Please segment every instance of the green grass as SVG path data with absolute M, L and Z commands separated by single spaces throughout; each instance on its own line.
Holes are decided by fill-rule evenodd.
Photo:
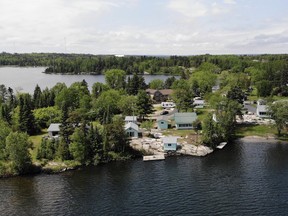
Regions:
M 171 129 L 167 129 L 169 130 L 165 130 L 163 133 L 163 135 L 168 136 L 175 136 L 184 137 L 190 134 L 195 134 L 197 133 L 193 130 L 181 130 Z
M 33 145 L 33 147 L 30 153 L 31 153 L 32 159 L 33 162 L 37 161 L 36 157 L 37 155 L 37 151 L 39 147 L 41 144 L 42 137 L 45 135 L 47 135 L 47 131 L 46 130 L 42 130 L 40 134 L 32 136 L 30 136 L 30 140 L 32 141 Z
M 236 135 L 240 137 L 249 136 L 260 136 L 264 137 L 271 136 L 276 136 L 277 132 L 275 126 L 271 125 L 239 125 L 236 130 Z

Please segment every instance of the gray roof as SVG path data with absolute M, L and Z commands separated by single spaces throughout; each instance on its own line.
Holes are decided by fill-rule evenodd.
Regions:
M 177 138 L 179 137 L 171 136 L 169 137 L 163 137 L 162 139 L 164 144 L 167 143 L 177 143 Z
M 125 121 L 137 121 L 137 116 L 126 116 L 125 119 Z
M 174 115 L 174 119 L 176 124 L 190 124 L 196 120 L 197 118 L 197 114 L 194 112 L 190 113 L 175 113 Z
M 162 120 L 167 121 L 169 120 L 169 117 L 167 116 L 159 116 L 158 118 L 157 116 L 157 121 L 164 121 Z
M 130 128 L 135 129 L 133 130 L 139 131 L 139 129 L 138 125 L 132 122 L 128 122 L 130 123 L 126 123 L 125 126 L 125 130 L 129 129 Z
M 47 130 L 49 133 L 50 131 L 53 132 L 51 131 L 56 132 L 58 131 L 59 133 L 60 129 L 60 125 L 62 124 L 58 123 L 54 123 L 50 124 L 49 128 Z
M 260 112 L 267 112 L 268 110 L 267 111 L 267 106 L 265 105 L 257 105 L 257 111 Z

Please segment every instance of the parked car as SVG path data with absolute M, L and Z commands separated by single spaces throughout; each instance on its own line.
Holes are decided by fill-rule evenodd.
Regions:
M 159 114 L 162 115 L 166 115 L 170 113 L 166 110 L 163 111 Z

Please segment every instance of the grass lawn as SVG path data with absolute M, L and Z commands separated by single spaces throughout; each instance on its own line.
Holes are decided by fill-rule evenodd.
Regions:
M 238 125 L 236 131 L 236 135 L 240 137 L 249 136 L 263 136 L 261 137 L 270 136 L 276 136 L 277 132 L 275 126 L 271 125 Z
M 181 130 L 169 129 L 164 131 L 163 130 L 163 135 L 168 136 L 175 136 L 184 137 L 188 135 L 193 134 L 193 135 L 197 133 L 193 130 Z
M 36 161 L 37 151 L 41 143 L 41 142 L 43 135 L 47 135 L 47 131 L 46 130 L 42 130 L 42 132 L 40 134 L 32 136 L 30 136 L 30 140 L 32 141 L 33 145 L 33 149 L 31 151 L 32 161 Z

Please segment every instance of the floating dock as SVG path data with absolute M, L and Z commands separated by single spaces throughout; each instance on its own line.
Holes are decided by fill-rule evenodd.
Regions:
M 155 155 L 143 156 L 143 161 L 151 161 L 160 160 L 164 160 L 165 159 L 165 155 L 163 154 L 158 154 L 160 155 Z
M 224 146 L 228 143 L 226 142 L 221 142 L 216 148 L 220 149 L 224 148 Z

